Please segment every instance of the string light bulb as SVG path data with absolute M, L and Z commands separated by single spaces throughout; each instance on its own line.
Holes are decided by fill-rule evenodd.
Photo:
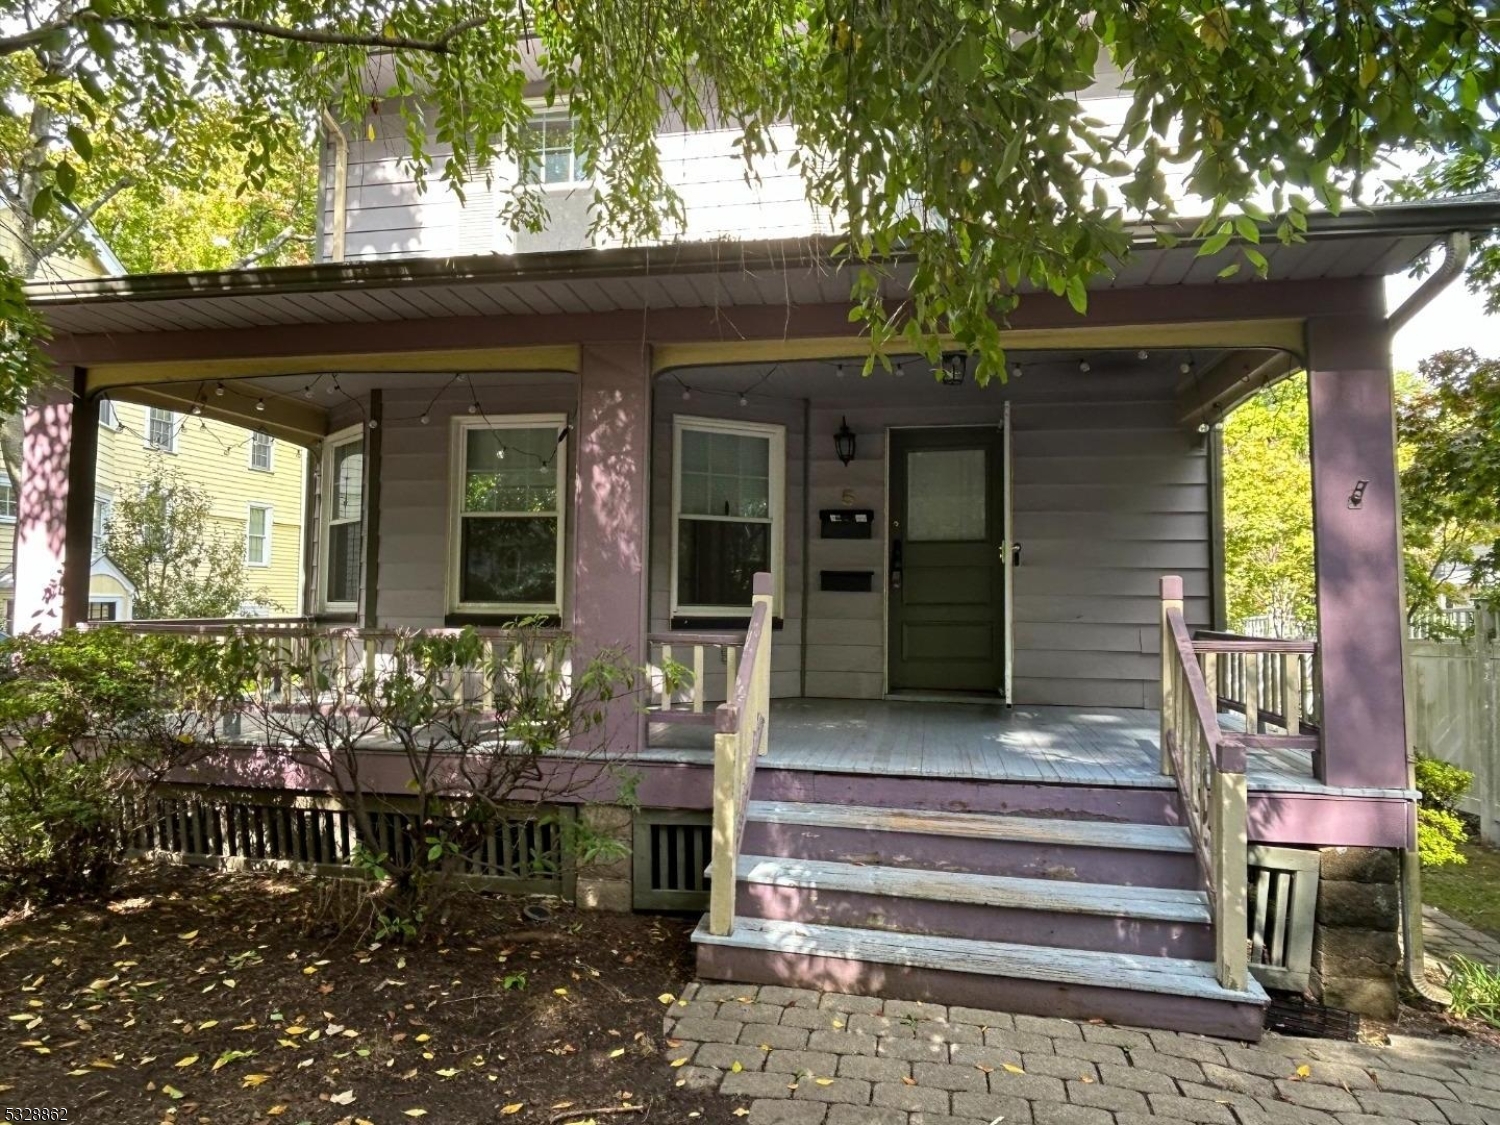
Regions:
M 378 419 L 371 418 L 368 422 L 368 427 L 370 430 L 374 430 L 378 429 L 379 425 Z
M 422 425 L 426 425 L 430 424 L 430 418 L 427 413 L 423 413 L 420 418 L 420 422 Z
M 195 401 L 190 412 L 196 416 L 201 416 L 203 413 L 203 405 L 201 401 Z
M 1018 362 L 1012 366 L 1012 375 L 1016 378 L 1020 378 L 1022 374 L 1022 367 Z
M 690 401 L 691 397 L 691 390 L 684 385 L 682 393 L 682 401 Z
M 266 408 L 265 400 L 262 398 L 256 400 L 255 409 L 258 412 L 264 412 Z
M 467 406 L 467 411 L 470 415 L 474 415 L 478 413 L 478 408 L 477 404 L 472 402 Z
M 742 392 L 738 397 L 739 406 L 744 407 L 748 406 L 748 396 Z
M 226 393 L 226 389 L 222 381 L 216 383 L 214 393 L 216 396 L 221 397 Z
M 311 399 L 314 393 L 314 385 L 310 383 L 304 388 L 304 397 Z
M 1137 353 L 1137 359 L 1144 361 L 1149 359 L 1149 352 L 1145 349 L 1140 349 Z
M 1087 373 L 1091 371 L 1091 364 L 1086 360 L 1084 360 L 1079 362 L 1079 370 L 1083 373 Z
M 1193 366 L 1192 363 L 1189 359 L 1188 361 L 1183 361 L 1179 366 L 1179 370 L 1181 374 L 1186 375 L 1191 374 Z

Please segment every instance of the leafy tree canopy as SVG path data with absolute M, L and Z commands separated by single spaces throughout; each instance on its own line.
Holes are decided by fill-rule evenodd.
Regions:
M 34 143 L 8 175 L 7 204 L 44 224 L 68 214 L 89 174 L 95 132 L 126 120 L 173 150 L 206 99 L 228 106 L 225 138 L 250 189 L 263 188 L 324 105 L 357 122 L 373 98 L 393 100 L 407 117 L 413 171 L 461 189 L 465 170 L 528 152 L 532 94 L 567 100 L 597 177 L 597 226 L 628 239 L 659 236 L 682 212 L 665 180 L 654 138 L 664 121 L 733 123 L 751 160 L 771 150 L 773 125 L 793 121 L 811 199 L 842 219 L 855 272 L 856 313 L 876 346 L 900 332 L 931 355 L 944 331 L 980 355 L 979 378 L 1004 372 L 998 325 L 1026 284 L 1066 295 L 1082 311 L 1086 282 L 1128 250 L 1130 220 L 1165 221 L 1173 214 L 1172 172 L 1209 215 L 1197 232 L 1214 251 L 1239 238 L 1248 265 L 1262 269 L 1260 222 L 1288 241 L 1297 238 L 1315 201 L 1337 208 L 1392 151 L 1423 148 L 1437 156 L 1494 150 L 1500 71 L 1492 10 L 1460 0 L 1272 0 L 1250 5 L 1201 0 L 1142 5 L 1138 0 L 951 0 L 874 4 L 845 0 L 746 0 L 731 4 L 654 0 L 542 4 L 484 0 L 0 0 L 4 103 Z M 1126 75 L 1132 107 L 1121 128 L 1085 116 L 1077 98 L 1107 60 Z M 899 248 L 916 255 L 912 300 L 893 314 L 882 302 L 878 263 Z M 519 221 L 537 221 L 536 184 L 522 184 L 510 202 Z M 5 317 L 20 312 L 13 287 L 2 287 Z M 33 87 L 18 86 L 15 73 L 33 68 Z M 452 154 L 435 157 L 427 128 Z M 15 370 L 0 395 L 15 401 Z M 205 174 L 184 159 L 183 175 Z

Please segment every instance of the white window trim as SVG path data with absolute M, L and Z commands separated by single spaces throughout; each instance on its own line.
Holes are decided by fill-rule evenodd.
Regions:
M 358 611 L 358 601 L 329 601 L 328 594 L 330 529 L 336 523 L 332 519 L 332 503 L 334 454 L 339 447 L 358 441 L 362 444 L 362 456 L 368 458 L 368 449 L 364 447 L 365 427 L 357 424 L 327 436 L 324 440 L 319 487 L 319 522 L 318 599 L 319 613 L 350 613 Z M 362 538 L 367 529 L 366 523 L 367 511 L 366 502 L 367 488 L 362 487 L 359 521 L 362 526 Z M 363 592 L 364 574 L 361 559 L 359 591 Z M 338 520 L 338 524 L 351 523 L 355 520 Z M 366 481 L 369 467 L 366 460 Z
M 570 111 L 570 102 L 561 98 L 549 106 L 544 99 L 525 99 L 529 114 L 528 127 L 544 118 L 560 119 L 572 123 L 574 119 Z M 593 185 L 595 181 L 593 176 L 585 175 L 580 178 L 553 182 L 539 181 L 535 186 L 543 192 L 568 193 Z M 575 164 L 574 170 L 575 176 L 580 170 Z M 575 161 L 578 154 L 574 146 Z
M 250 501 L 247 505 L 246 534 L 246 566 L 257 568 L 269 568 L 272 563 L 272 544 L 273 506 L 268 503 Z M 265 512 L 264 527 L 264 560 L 259 562 L 252 559 L 250 552 L 251 530 L 251 514 L 257 510 Z
M 178 443 L 180 435 L 179 416 L 178 412 L 165 408 L 143 406 L 143 446 L 151 450 L 176 455 L 178 451 Z M 151 437 L 151 414 L 153 410 L 157 410 L 170 416 L 172 420 L 172 439 L 170 445 L 164 445 L 154 442 Z
M 783 607 L 785 472 L 785 425 L 677 415 L 673 419 L 670 567 L 670 604 L 672 617 L 714 617 L 751 616 L 752 607 L 748 602 L 743 606 L 706 606 L 679 604 L 679 549 L 681 506 L 682 437 L 684 430 L 762 437 L 770 439 L 769 520 L 771 527 L 771 560 L 774 606 Z M 748 522 L 736 517 L 732 522 Z
M 111 398 L 104 397 L 98 400 L 101 410 L 107 409 L 108 415 L 108 421 L 100 417 L 99 424 L 112 431 L 117 432 L 123 428 L 119 415 L 119 404 Z
M 91 550 L 91 558 L 98 558 L 104 555 L 104 538 L 107 531 L 107 525 L 112 517 L 114 505 L 114 494 L 108 489 L 97 489 L 94 498 L 94 509 L 96 513 L 99 506 L 103 505 L 107 514 L 100 528 L 100 534 L 97 549 Z
M 275 452 L 275 440 L 270 434 L 262 435 L 253 432 L 247 444 L 247 467 L 250 471 L 267 473 L 274 472 Z M 264 436 L 267 442 L 268 462 L 265 467 L 257 466 L 254 462 L 254 454 L 256 446 L 256 438 L 260 436 Z
M 496 430 L 538 428 L 554 425 L 560 433 L 569 423 L 566 414 L 509 415 L 453 418 L 450 439 L 449 528 L 446 604 L 450 613 L 541 614 L 561 616 L 564 589 L 567 579 L 565 565 L 568 528 L 568 502 L 567 481 L 568 443 L 565 436 L 558 443 L 553 460 L 557 481 L 556 589 L 553 603 L 460 602 L 461 578 L 461 528 L 467 435 L 470 429 Z
M 3 483 L 11 491 L 16 509 L 17 515 L 6 515 L 0 514 L 0 525 L 11 525 L 17 522 L 19 511 L 20 492 L 14 486 L 10 481 L 7 473 L 3 479 Z

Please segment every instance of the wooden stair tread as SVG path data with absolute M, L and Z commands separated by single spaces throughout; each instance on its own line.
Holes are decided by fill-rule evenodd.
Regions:
M 795 859 L 767 856 L 741 855 L 736 872 L 741 881 L 758 884 L 877 895 L 1030 910 L 1102 915 L 1132 919 L 1206 925 L 1212 922 L 1207 895 L 1201 891 L 1077 882 L 857 864 L 828 860 Z
M 830 828 L 897 832 L 1050 845 L 1146 851 L 1193 853 L 1188 829 L 1175 826 L 1119 822 L 1039 818 L 993 814 L 906 810 L 873 806 L 832 805 L 754 800 L 746 804 L 746 820 L 751 821 Z
M 1252 977 L 1245 992 L 1228 991 L 1218 983 L 1212 963 L 1174 958 L 1053 948 L 924 934 L 920 939 L 896 932 L 742 917 L 736 918 L 734 934 L 721 937 L 708 932 L 706 915 L 692 937 L 696 943 L 782 954 L 830 958 L 1002 978 L 1017 978 L 1083 987 L 1127 990 L 1241 1004 L 1266 1005 L 1269 997 Z

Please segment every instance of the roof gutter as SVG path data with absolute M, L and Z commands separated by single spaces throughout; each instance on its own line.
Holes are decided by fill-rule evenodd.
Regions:
M 1443 261 L 1386 319 L 1388 333 L 1392 336 L 1412 320 L 1462 273 L 1470 257 L 1472 241 L 1471 234 L 1465 230 L 1456 230 L 1448 233 Z

